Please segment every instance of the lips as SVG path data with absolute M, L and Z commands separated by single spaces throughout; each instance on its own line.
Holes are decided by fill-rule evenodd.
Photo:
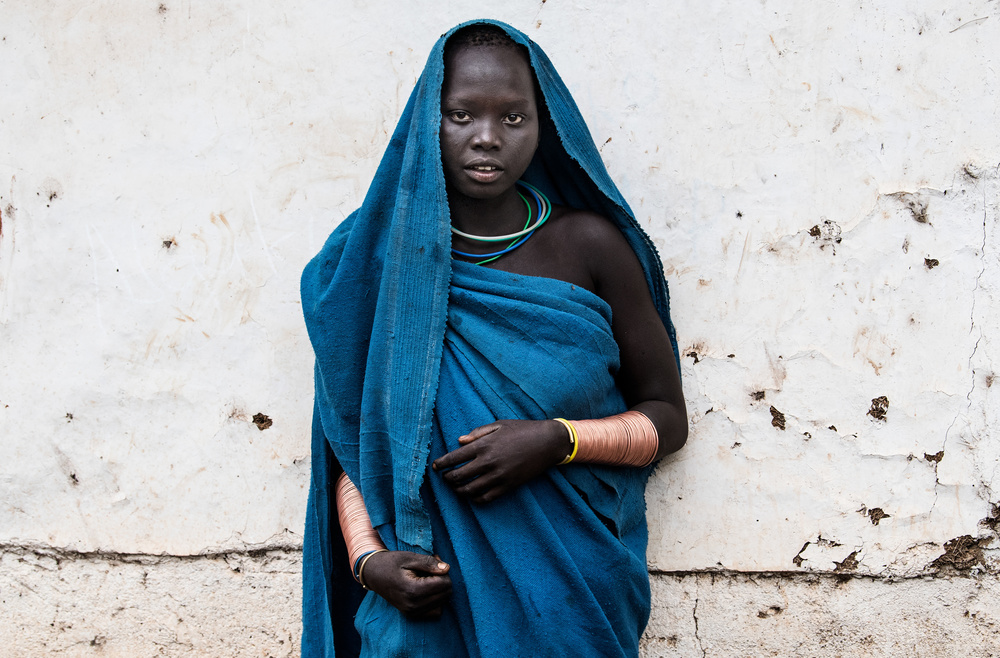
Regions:
M 468 176 L 474 180 L 481 183 L 488 183 L 493 182 L 498 179 L 503 175 L 504 171 L 503 167 L 498 163 L 492 162 L 475 162 L 467 165 L 464 169 Z

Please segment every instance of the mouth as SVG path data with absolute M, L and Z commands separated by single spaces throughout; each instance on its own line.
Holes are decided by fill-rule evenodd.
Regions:
M 477 163 L 466 166 L 465 170 L 472 179 L 482 183 L 488 183 L 497 180 L 504 172 L 503 168 L 497 164 Z

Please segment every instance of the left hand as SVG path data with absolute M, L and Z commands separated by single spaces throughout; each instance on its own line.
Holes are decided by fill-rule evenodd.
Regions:
M 501 420 L 474 429 L 458 439 L 461 446 L 434 461 L 431 467 L 436 471 L 443 471 L 443 478 L 458 494 L 469 497 L 475 503 L 489 502 L 539 475 L 565 458 L 571 448 L 566 428 L 557 421 Z

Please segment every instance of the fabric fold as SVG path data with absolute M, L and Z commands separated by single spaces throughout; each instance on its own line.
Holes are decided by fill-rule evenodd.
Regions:
M 360 610 L 356 621 L 367 656 L 507 656 L 511 650 L 506 640 L 516 628 L 519 646 L 530 646 L 535 655 L 634 656 L 649 613 L 650 598 L 645 559 L 646 530 L 642 497 L 649 470 L 572 464 L 555 468 L 489 504 L 477 505 L 454 493 L 438 472 L 426 471 L 424 500 L 434 526 L 434 551 L 452 566 L 453 601 L 439 622 L 411 623 L 377 595 Z M 458 262 L 454 266 L 430 457 L 431 461 L 459 447 L 457 439 L 470 428 L 501 418 L 602 417 L 627 409 L 614 378 L 619 366 L 619 351 L 612 335 L 610 309 L 598 296 L 563 281 L 505 273 Z

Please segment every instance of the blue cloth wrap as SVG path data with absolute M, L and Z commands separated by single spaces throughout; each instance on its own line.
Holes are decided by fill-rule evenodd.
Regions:
M 361 207 L 340 224 L 302 274 L 301 293 L 307 328 L 316 356 L 311 482 L 304 539 L 303 658 L 358 655 L 365 639 L 364 655 L 497 655 L 508 652 L 513 632 L 533 647 L 565 648 L 574 655 L 634 655 L 649 612 L 643 491 L 649 469 L 618 469 L 580 465 L 559 468 L 490 505 L 474 506 L 454 496 L 428 468 L 429 460 L 457 446 L 457 436 L 497 418 L 603 417 L 626 409 L 613 381 L 619 358 L 610 330 L 610 308 L 594 295 L 560 281 L 515 275 L 451 261 L 450 221 L 438 138 L 444 42 L 466 22 L 439 39 L 404 110 Z M 497 25 L 527 48 L 554 129 L 543 129 L 539 148 L 524 178 L 558 204 L 596 211 L 615 222 L 635 252 L 678 358 L 667 289 L 657 252 L 611 180 L 576 105 L 544 53 L 523 34 L 500 22 L 480 20 Z M 365 596 L 353 579 L 337 521 L 332 483 L 342 468 L 360 490 L 374 526 L 389 549 L 438 554 L 452 565 L 453 600 L 440 622 L 409 622 L 376 595 Z

